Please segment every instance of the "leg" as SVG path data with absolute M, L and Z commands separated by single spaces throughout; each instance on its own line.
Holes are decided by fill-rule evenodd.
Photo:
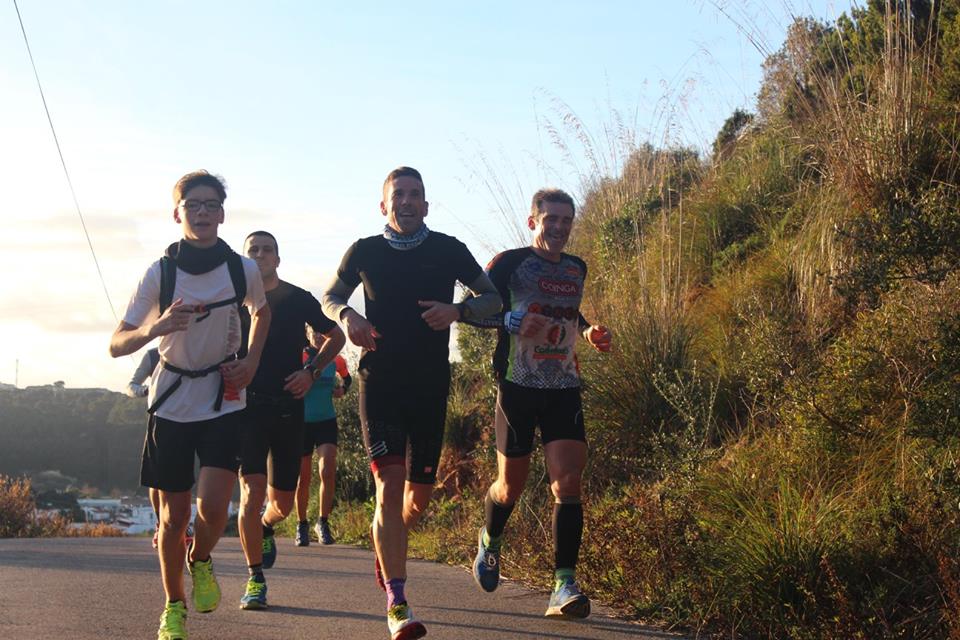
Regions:
M 305 455 L 301 457 L 300 472 L 296 493 L 296 509 L 299 523 L 307 520 L 307 513 L 311 480 L 312 464 L 312 455 Z
M 261 511 L 266 495 L 267 478 L 265 474 L 258 474 L 240 475 L 241 498 L 238 519 L 238 527 L 243 550 L 248 566 L 254 567 L 263 564 L 262 554 L 263 530 L 261 519 Z
M 582 538 L 583 516 L 581 501 L 581 477 L 585 465 L 587 448 L 584 442 L 573 440 L 556 440 L 546 444 L 544 448 L 546 464 L 551 480 L 551 489 L 555 498 L 554 516 L 555 560 L 555 569 L 558 573 L 568 569 L 571 578 L 576 565 Z
M 157 491 L 159 499 L 161 519 L 158 545 L 162 582 L 168 601 L 185 601 L 183 574 L 186 550 L 184 544 L 184 535 L 190 518 L 192 497 L 190 491 L 175 492 Z
M 406 579 L 406 558 L 404 554 L 406 548 L 407 530 L 403 520 L 404 504 L 404 492 L 406 481 L 406 468 L 401 464 L 393 464 L 378 467 L 374 474 L 377 496 L 377 504 L 373 525 L 374 541 L 385 580 Z
M 551 415 L 544 418 L 548 427 L 543 428 L 545 461 L 551 481 L 551 489 L 555 498 L 553 517 L 553 532 L 555 543 L 555 584 L 546 615 L 562 617 L 584 618 L 590 614 L 590 603 L 588 598 L 580 592 L 575 580 L 575 571 L 582 539 L 583 523 L 583 511 L 581 501 L 581 480 L 586 461 L 587 449 L 579 390 L 554 390 L 555 400 L 549 404 Z
M 269 485 L 267 488 L 267 506 L 262 519 L 264 524 L 270 527 L 283 521 L 291 512 L 293 508 L 296 494 L 295 490 L 281 490 Z
M 503 380 L 499 383 L 495 415 L 498 474 L 484 498 L 484 526 L 478 534 L 478 550 L 472 567 L 474 580 L 485 591 L 492 592 L 498 587 L 500 575 L 500 554 L 504 529 L 511 513 L 525 486 L 529 471 L 540 390 L 522 387 Z
M 224 530 L 227 521 L 229 504 L 237 474 L 230 470 L 213 467 L 201 467 L 197 489 L 197 512 L 194 543 L 191 552 L 191 560 L 204 559 L 208 558 Z
M 332 510 L 335 490 L 337 444 L 322 444 L 318 449 L 318 470 L 320 481 L 318 494 L 319 498 L 319 515 L 323 518 L 328 518 Z
M 157 518 L 158 524 L 160 517 L 160 491 L 154 488 L 149 488 L 148 491 L 149 498 L 154 512 Z

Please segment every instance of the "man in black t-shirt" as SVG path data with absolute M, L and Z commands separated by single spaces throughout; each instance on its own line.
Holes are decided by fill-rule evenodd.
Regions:
M 283 520 L 292 510 L 299 473 L 303 433 L 303 399 L 314 379 L 342 348 L 346 339 L 339 327 L 324 315 L 319 302 L 307 291 L 279 279 L 277 269 L 280 261 L 277 242 L 273 234 L 256 230 L 245 239 L 245 254 L 257 263 L 263 279 L 266 297 L 273 319 L 257 372 L 247 391 L 249 421 L 242 440 L 240 469 L 241 501 L 238 523 L 241 540 L 250 575 L 241 604 L 243 609 L 259 609 L 267 606 L 263 568 L 271 568 L 276 558 L 277 548 L 272 526 Z M 308 323 L 316 334 L 324 337 L 324 343 L 312 361 L 302 366 L 302 351 L 307 344 L 305 327 Z
M 489 316 L 501 308 L 500 296 L 464 244 L 453 237 L 429 230 L 423 222 L 428 210 L 422 178 L 414 168 L 401 167 L 391 172 L 384 181 L 380 211 L 387 220 L 383 233 L 356 241 L 345 253 L 335 279 L 323 297 L 324 313 L 342 324 L 351 341 L 363 349 L 359 364 L 361 424 L 376 484 L 378 501 L 372 529 L 377 561 L 377 580 L 387 593 L 388 626 L 393 640 L 410 640 L 427 634 L 423 625 L 414 619 L 405 598 L 407 534 L 428 505 L 436 474 L 442 444 L 450 377 L 448 345 L 450 325 L 455 321 Z M 363 284 L 366 318 L 350 307 L 346 301 L 358 285 Z M 477 296 L 465 303 L 452 304 L 456 281 L 467 286 Z

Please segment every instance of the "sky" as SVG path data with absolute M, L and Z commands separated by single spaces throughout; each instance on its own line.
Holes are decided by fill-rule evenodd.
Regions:
M 107 344 L 142 273 L 180 233 L 172 218 L 171 187 L 182 174 L 202 167 L 225 178 L 229 190 L 221 236 L 237 251 L 249 231 L 266 228 L 279 238 L 282 278 L 320 295 L 352 241 L 381 232 L 380 189 L 385 175 L 399 164 L 420 169 L 430 205 L 427 226 L 463 239 L 482 266 L 496 253 L 524 241 L 514 225 L 525 218 L 529 197 L 540 186 L 557 186 L 581 195 L 584 176 L 613 171 L 630 144 L 687 144 L 706 149 L 734 108 L 753 108 L 765 55 L 777 49 L 793 16 L 810 15 L 831 21 L 850 5 L 818 0 L 790 3 L 677 0 L 669 3 L 627 0 L 456 3 L 446 2 L 162 2 L 17 0 L 67 171 L 62 167 L 12 0 L 0 3 L 0 263 L 4 309 L 0 314 L 0 382 L 24 387 L 62 381 L 69 387 L 123 389 L 140 357 L 109 358 Z M 597 166 L 577 138 L 584 131 L 599 152 Z

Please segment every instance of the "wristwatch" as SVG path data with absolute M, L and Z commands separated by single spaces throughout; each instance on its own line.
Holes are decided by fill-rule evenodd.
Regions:
M 303 370 L 311 374 L 312 379 L 315 380 L 320 377 L 321 371 L 311 362 L 306 364 L 303 368 Z

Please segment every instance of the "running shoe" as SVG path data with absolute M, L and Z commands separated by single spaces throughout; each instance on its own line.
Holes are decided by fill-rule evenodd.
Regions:
M 387 619 L 388 628 L 391 635 L 391 640 L 412 640 L 424 637 L 427 633 L 424 625 L 415 619 L 408 604 L 404 602 L 400 604 L 395 605 L 388 610 Z
M 277 547 L 274 535 L 265 535 L 262 544 L 262 564 L 264 569 L 272 568 L 276 560 L 277 554 Z
M 328 522 L 324 522 L 318 520 L 314 528 L 314 529 L 319 541 L 324 545 L 331 545 L 335 543 L 335 541 L 331 533 Z
M 156 549 L 158 548 L 159 540 L 158 542 L 159 530 L 159 524 L 157 524 L 152 540 L 152 546 L 155 550 Z
M 185 534 L 185 543 L 188 550 L 191 547 L 194 539 L 194 527 L 192 522 L 189 522 Z
M 168 602 L 160 618 L 160 624 L 157 635 L 157 640 L 187 640 L 187 633 L 185 627 L 185 623 L 187 615 L 187 611 L 183 602 L 179 601 L 177 602 Z
M 219 585 L 214 575 L 212 567 L 212 557 L 204 561 L 188 562 L 189 571 L 192 577 L 193 585 L 192 597 L 195 610 L 201 613 L 213 612 L 219 604 L 221 593 Z
M 310 535 L 308 522 L 299 522 L 298 525 L 295 542 L 296 546 L 304 547 L 310 545 Z
M 586 618 L 590 613 L 590 600 L 579 589 L 575 581 L 563 582 L 551 595 L 545 616 L 549 617 L 572 618 Z
M 255 577 L 251 576 L 246 585 L 245 594 L 241 597 L 240 608 L 246 610 L 267 609 L 267 586 L 265 582 L 256 581 Z
M 490 550 L 483 542 L 485 528 L 482 527 L 479 532 L 478 539 L 478 551 L 474 561 L 472 569 L 473 576 L 478 585 L 486 592 L 493 592 L 498 587 L 500 575 L 500 554 L 499 550 Z

